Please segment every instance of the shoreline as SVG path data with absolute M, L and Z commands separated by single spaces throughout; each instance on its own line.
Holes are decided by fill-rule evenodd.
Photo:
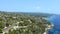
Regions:
M 52 25 L 47 25 L 47 28 L 45 28 L 45 32 L 42 34 L 47 34 L 48 30 L 49 30 L 54 26 L 53 22 L 51 22 L 46 18 L 42 18 L 50 22 L 51 24 Z
M 54 25 L 51 21 L 51 25 L 46 25 L 49 27 L 45 28 L 45 32 L 42 34 L 47 34 L 48 30 L 50 30 Z

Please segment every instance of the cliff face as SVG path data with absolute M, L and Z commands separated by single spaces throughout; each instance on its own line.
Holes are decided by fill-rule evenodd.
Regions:
M 1 12 L 0 15 L 0 25 L 1 23 L 0 28 L 1 29 L 0 33 L 6 34 L 4 33 L 9 34 L 43 34 L 46 30 L 46 28 L 49 29 L 51 25 L 51 23 L 44 19 L 41 19 L 44 17 L 37 17 L 32 14 L 32 16 L 30 15 L 19 13 L 21 14 L 15 13 L 11 13 L 5 12 Z M 47 15 L 47 17 L 48 17 L 48 16 Z M 7 31 L 7 32 L 6 33 L 6 31 Z

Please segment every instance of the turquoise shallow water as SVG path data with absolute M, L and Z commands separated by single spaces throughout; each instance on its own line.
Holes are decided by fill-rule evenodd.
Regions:
M 60 15 L 55 15 L 49 18 L 47 18 L 45 19 L 53 23 L 54 24 L 53 28 L 51 28 L 48 32 L 48 34 L 60 34 Z

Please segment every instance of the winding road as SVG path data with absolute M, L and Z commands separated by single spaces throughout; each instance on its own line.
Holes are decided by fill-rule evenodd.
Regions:
M 5 28 L 1 31 L 3 31 L 3 34 L 8 32 L 9 29 L 13 28 L 17 29 L 15 28 L 26 28 L 28 26 L 18 26 L 19 23 L 18 22 L 13 24 L 12 25 L 7 27 L 8 28 Z

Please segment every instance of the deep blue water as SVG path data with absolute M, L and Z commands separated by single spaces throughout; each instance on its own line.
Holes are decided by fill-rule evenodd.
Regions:
M 54 24 L 53 28 L 51 28 L 48 32 L 48 34 L 60 34 L 60 15 L 55 15 L 49 18 L 46 19 Z

